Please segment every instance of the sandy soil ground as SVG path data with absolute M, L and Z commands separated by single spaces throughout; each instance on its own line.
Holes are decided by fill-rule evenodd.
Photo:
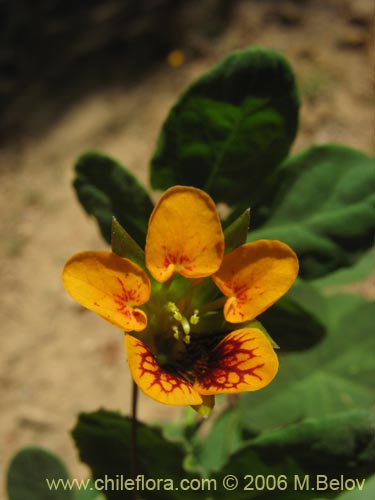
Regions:
M 128 413 L 130 405 L 130 380 L 126 365 L 121 333 L 91 313 L 84 311 L 70 299 L 62 288 L 60 278 L 62 266 L 72 253 L 86 249 L 105 249 L 94 221 L 87 218 L 75 198 L 71 185 L 73 164 L 78 155 L 89 149 L 98 149 L 116 158 L 131 169 L 147 187 L 148 183 L 147 165 L 161 124 L 170 106 L 188 83 L 232 50 L 254 44 L 275 48 L 285 54 L 295 69 L 302 94 L 301 128 L 293 150 L 297 151 L 313 143 L 341 143 L 375 153 L 373 94 L 374 74 L 369 70 L 374 61 L 374 8 L 371 1 L 330 1 L 282 2 L 276 7 L 268 2 L 238 1 L 231 23 L 215 42 L 196 35 L 190 41 L 196 55 L 192 57 L 188 49 L 185 63 L 176 70 L 163 63 L 149 76 L 136 84 L 114 88 L 89 96 L 55 119 L 43 136 L 35 137 L 31 129 L 16 142 L 2 149 L 0 160 L 0 225 L 2 238 L 0 243 L 2 348 L 0 356 L 1 422 L 0 431 L 1 465 L 4 469 L 12 454 L 22 446 L 33 444 L 48 447 L 67 461 L 73 477 L 83 477 L 87 472 L 79 462 L 68 432 L 74 424 L 77 413 L 104 407 Z M 140 397 L 140 419 L 156 421 L 178 417 L 179 413 Z

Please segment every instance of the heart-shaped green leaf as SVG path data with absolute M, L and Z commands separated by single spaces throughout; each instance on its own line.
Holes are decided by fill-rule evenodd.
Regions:
M 259 197 L 268 181 L 267 177 L 286 156 L 295 136 L 298 118 L 298 101 L 293 73 L 285 59 L 271 49 L 249 48 L 232 54 L 192 84 L 171 110 L 163 126 L 151 165 L 151 183 L 154 188 L 163 190 L 175 184 L 192 185 L 206 190 L 215 200 L 237 205 L 243 203 L 252 205 Z

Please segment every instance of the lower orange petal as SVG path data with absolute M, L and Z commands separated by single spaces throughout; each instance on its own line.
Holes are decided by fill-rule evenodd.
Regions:
M 277 373 L 278 367 L 278 359 L 270 343 L 263 333 L 258 328 L 243 328 L 235 331 L 226 336 L 208 355 L 206 359 L 201 360 L 195 368 L 196 381 L 193 386 L 196 391 L 203 395 L 211 395 L 223 393 L 236 393 L 259 390 L 269 384 Z
M 198 405 L 202 403 L 202 397 L 193 388 L 193 386 L 180 377 L 164 370 L 159 366 L 155 358 L 149 348 L 141 341 L 130 335 L 125 335 L 125 346 L 128 358 L 128 363 L 131 374 L 135 382 L 142 391 L 151 398 L 161 403 L 171 405 Z

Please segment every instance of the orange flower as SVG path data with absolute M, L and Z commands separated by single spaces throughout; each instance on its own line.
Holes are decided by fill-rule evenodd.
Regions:
M 204 191 L 190 187 L 176 186 L 165 192 L 151 214 L 146 242 L 144 269 L 130 260 L 109 252 L 83 252 L 73 256 L 64 267 L 63 282 L 66 289 L 75 300 L 126 332 L 125 343 L 130 371 L 139 388 L 150 397 L 162 403 L 173 405 L 190 405 L 206 416 L 213 407 L 215 395 L 258 390 L 270 383 L 278 369 L 277 357 L 269 340 L 257 323 L 250 322 L 285 294 L 293 283 L 298 273 L 298 261 L 293 251 L 286 245 L 278 241 L 261 240 L 254 243 L 245 243 L 224 257 L 224 236 L 214 202 Z M 239 329 L 232 331 L 234 322 L 239 324 Z

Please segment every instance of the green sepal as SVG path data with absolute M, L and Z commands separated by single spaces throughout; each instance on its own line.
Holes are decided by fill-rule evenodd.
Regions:
M 226 254 L 231 252 L 246 242 L 250 223 L 250 208 L 248 208 L 240 215 L 228 226 L 224 229 L 225 251 Z
M 199 405 L 191 405 L 191 408 L 204 418 L 208 418 L 210 416 L 213 409 L 215 405 L 215 396 L 213 395 L 202 395 L 203 402 Z
M 114 216 L 112 219 L 111 235 L 111 239 L 112 251 L 118 255 L 122 257 L 127 258 L 140 266 L 144 269 L 145 267 L 145 257 L 144 252 L 138 244 L 130 235 L 120 224 Z
M 255 321 L 248 322 L 244 324 L 236 325 L 232 324 L 230 325 L 235 326 L 237 327 L 232 329 L 235 330 L 241 328 L 256 328 L 262 331 L 269 341 L 273 349 L 279 349 L 279 345 L 275 342 L 271 336 L 261 322 L 257 320 L 253 320 Z

